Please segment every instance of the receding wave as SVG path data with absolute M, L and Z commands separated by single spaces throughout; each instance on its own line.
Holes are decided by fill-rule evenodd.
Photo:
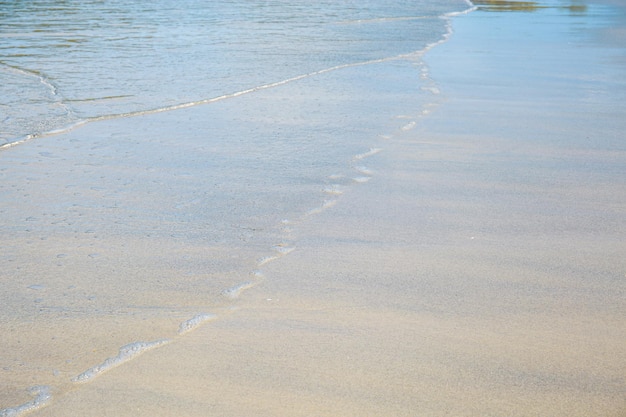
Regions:
M 413 40 L 415 30 L 425 30 L 421 21 L 430 21 L 435 29 L 437 20 L 452 16 L 425 2 L 426 14 L 402 15 L 407 5 L 386 4 L 383 9 L 343 10 L 339 4 L 336 11 L 326 11 L 319 15 L 303 13 L 300 6 L 294 8 L 298 18 L 292 31 L 268 25 L 283 25 L 288 23 L 279 19 L 254 21 L 244 27 L 245 33 L 232 32 L 233 26 L 227 18 L 222 23 L 229 31 L 216 31 L 195 16 L 193 21 L 176 23 L 184 28 L 180 42 L 193 35 L 192 29 L 197 25 L 200 33 L 210 46 L 205 55 L 189 61 L 177 62 L 167 55 L 154 55 L 155 61 L 144 60 L 139 52 L 146 53 L 144 43 L 159 45 L 166 50 L 184 49 L 193 43 L 177 44 L 173 37 L 145 36 L 133 28 L 108 27 L 106 4 L 91 7 L 104 7 L 101 16 L 91 16 L 101 22 L 106 34 L 99 36 L 97 30 L 81 25 L 64 27 L 63 23 L 77 25 L 69 16 L 52 29 L 43 21 L 39 36 L 33 35 L 32 26 L 22 27 L 24 20 L 11 22 L 12 31 L 5 36 L 10 42 L 0 60 L 0 75 L 5 74 L 7 79 L 0 88 L 0 108 L 4 117 L 0 140 L 0 150 L 39 137 L 63 133 L 89 122 L 175 110 L 231 98 L 329 72 L 351 67 L 413 57 L 426 51 L 434 42 L 422 44 Z M 245 84 L 254 85 L 255 81 L 296 72 L 300 69 L 319 68 L 327 63 L 329 67 L 246 88 L 238 88 Z M 373 23 L 391 25 L 388 31 L 372 28 L 366 30 L 340 29 L 349 24 L 369 25 Z M 241 59 L 217 66 L 212 59 L 217 53 L 229 59 Z M 248 62 L 258 62 L 262 67 L 258 77 L 252 77 Z M 255 38 L 268 33 L 282 33 L 271 38 L 266 47 Z M 141 13 L 158 13 L 156 24 L 161 24 L 165 11 L 140 10 Z M 435 30 L 416 37 L 432 36 L 436 39 L 441 36 Z M 232 54 L 228 49 L 231 42 L 243 55 Z M 411 37 L 395 37 L 404 30 L 411 30 Z M 148 108 L 147 103 L 177 102 Z M 106 63 L 87 58 L 95 56 L 104 59 L 111 54 Z M 184 100 L 197 94 L 208 98 Z M 63 64 L 66 51 L 71 51 L 67 64 Z M 209 20 L 214 24 L 220 20 L 211 14 Z M 412 10 L 419 10 L 423 5 L 416 3 Z M 163 66 L 158 64 L 165 59 L 172 61 Z M 217 13 L 208 4 L 206 12 Z M 177 90 L 181 83 L 185 85 L 180 94 Z M 342 14 L 350 15 L 350 19 L 341 19 Z M 230 88 L 232 93 L 217 94 Z M 305 42 L 302 47 L 295 48 L 301 41 Z M 371 58 L 391 53 L 388 57 Z M 45 7 L 45 1 L 36 7 Z M 222 87 L 220 77 L 226 80 Z M 247 32 L 251 39 L 243 38 Z M 390 14 L 382 17 L 375 14 Z M 346 59 L 354 62 L 342 63 Z M 214 78 L 206 76 L 215 73 Z M 6 98 L 14 96 L 15 101 Z
M 76 103 L 106 102 L 131 98 L 133 94 L 112 94 L 96 92 L 67 99 L 61 94 L 62 84 L 43 72 L 34 71 L 7 64 L 0 65 L 0 71 L 36 88 L 46 99 L 45 103 L 53 106 L 66 118 L 64 123 L 54 124 L 47 129 L 37 128 L 26 135 L 11 137 L 7 143 L 0 145 L 1 150 L 39 137 L 64 133 L 93 122 L 170 112 L 232 99 L 330 73 L 352 68 L 403 60 L 420 63 L 423 54 L 433 47 L 447 40 L 451 32 L 449 18 L 454 14 L 441 14 L 433 16 L 425 16 L 386 18 L 368 18 L 342 21 L 345 23 L 377 23 L 402 22 L 444 19 L 443 32 L 439 31 L 434 35 L 428 34 L 418 50 L 397 54 L 392 51 L 385 51 L 389 55 L 381 58 L 354 60 L 354 62 L 333 65 L 336 61 L 329 60 L 325 65 L 306 66 L 300 75 L 288 76 L 278 73 L 264 79 L 279 79 L 272 82 L 257 82 L 261 78 L 245 81 L 253 87 L 241 88 L 242 83 L 228 84 L 223 88 L 230 93 L 209 95 L 201 94 L 207 98 L 186 101 L 187 96 L 183 94 L 178 104 L 158 105 L 165 101 L 156 100 L 153 108 L 129 111 L 117 111 L 104 112 L 89 116 L 79 116 L 72 107 Z M 376 170 L 367 166 L 382 149 L 378 147 L 365 147 L 354 153 L 347 161 L 348 170 L 328 177 L 325 182 L 320 182 L 319 187 L 325 198 L 301 213 L 301 220 L 321 214 L 337 205 L 347 189 L 360 186 L 376 176 Z M 107 358 L 100 358 L 101 362 L 71 378 L 74 388 L 78 389 L 80 384 L 87 383 L 107 372 L 130 361 L 147 352 L 173 342 L 179 337 L 184 337 L 201 326 L 217 318 L 214 314 L 198 313 L 178 325 L 177 336 L 150 341 L 138 341 L 124 345 Z M 233 304 L 245 301 L 246 292 L 250 293 L 265 280 L 262 270 L 285 256 L 297 256 L 296 245 L 289 239 L 283 239 L 268 247 L 266 255 L 256 259 L 252 263 L 256 269 L 251 272 L 249 278 L 232 284 L 221 292 L 220 303 Z M 30 391 L 34 399 L 16 407 L 0 410 L 0 417 L 14 417 L 44 406 L 51 400 L 50 387 L 35 387 Z M 297 225 L 298 217 L 288 217 L 292 220 L 283 220 L 285 235 L 289 235 L 292 226 Z M 404 126 L 414 126 L 415 121 L 409 120 Z M 203 311 L 208 306 L 202 305 L 198 311 Z M 310 67 L 323 69 L 306 71 Z M 380 135 L 387 141 L 390 135 Z M 286 73 L 294 73 L 294 66 Z M 169 337 L 165 334 L 156 337 Z
M 360 62 L 351 63 L 339 65 L 304 74 L 299 75 L 286 79 L 253 87 L 239 91 L 205 99 L 193 101 L 150 109 L 114 114 L 110 114 L 93 117 L 75 121 L 65 126 L 38 133 L 33 133 L 13 139 L 4 144 L 0 145 L 0 149 L 11 147 L 36 138 L 60 134 L 68 132 L 87 123 L 113 119 L 134 117 L 184 109 L 196 106 L 209 104 L 228 99 L 232 99 L 238 97 L 267 89 L 278 87 L 301 80 L 339 70 L 355 67 L 405 59 L 417 59 L 423 55 L 426 51 L 440 42 L 437 42 L 428 46 L 422 50 L 400 55 Z M 56 92 L 56 87 L 49 83 L 50 88 Z M 46 77 L 41 77 L 42 83 L 46 82 Z M 67 114 L 71 113 L 68 107 Z
M 147 351 L 169 343 L 169 340 L 159 340 L 152 342 L 135 342 L 121 347 L 117 355 L 106 359 L 105 361 L 83 372 L 72 379 L 72 382 L 79 383 L 87 382 L 104 373 L 120 365 L 133 359 Z

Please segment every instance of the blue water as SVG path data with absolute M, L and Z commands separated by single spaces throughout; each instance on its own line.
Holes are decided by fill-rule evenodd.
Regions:
M 458 0 L 436 1 L 323 1 L 312 4 L 288 1 L 237 1 L 229 2 L 187 1 L 184 5 L 163 0 L 133 2 L 125 0 L 50 2 L 0 2 L 0 144 L 64 128 L 76 122 L 102 116 L 141 111 L 204 100 L 340 65 L 359 63 L 413 53 L 439 40 L 447 32 L 446 21 L 440 18 L 446 13 L 466 9 L 468 3 Z

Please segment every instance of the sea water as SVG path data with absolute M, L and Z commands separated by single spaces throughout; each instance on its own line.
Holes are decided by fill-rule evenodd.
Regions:
M 57 395 L 84 383 L 148 350 L 164 345 L 235 307 L 240 296 L 265 280 L 264 266 L 297 250 L 298 224 L 331 208 L 350 188 L 363 185 L 375 174 L 374 159 L 384 154 L 384 143 L 391 133 L 408 131 L 439 102 L 439 91 L 422 59 L 423 52 L 450 36 L 449 15 L 467 10 L 470 5 L 461 0 L 300 2 L 274 1 L 185 2 L 109 0 L 77 1 L 0 2 L 0 189 L 0 226 L 2 235 L 0 313 L 0 416 L 13 416 L 47 405 Z
M 446 31 L 446 23 L 439 18 L 445 13 L 468 6 L 462 1 L 403 1 L 358 3 L 323 1 L 314 5 L 284 1 L 186 2 L 184 6 L 163 1 L 149 2 L 111 1 L 62 2 L 44 1 L 35 3 L 3 2 L 0 6 L 0 104 L 2 124 L 0 139 L 4 142 L 65 128 L 76 122 L 106 116 L 150 110 L 209 99 L 343 65 L 349 65 L 414 53 L 439 40 Z

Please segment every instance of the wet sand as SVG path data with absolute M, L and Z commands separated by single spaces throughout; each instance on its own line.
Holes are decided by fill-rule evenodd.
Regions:
M 234 308 L 221 312 L 219 317 L 84 384 L 74 385 L 32 416 L 208 416 L 532 416 L 624 415 L 626 411 L 626 243 L 626 148 L 622 142 L 626 124 L 619 104 L 626 87 L 617 75 L 624 64 L 624 49 L 608 46 L 598 31 L 576 32 L 576 16 L 557 10 L 506 12 L 479 11 L 454 19 L 455 36 L 425 56 L 442 102 L 421 120 L 397 120 L 397 128 L 383 134 L 378 149 L 353 161 L 364 182 L 339 196 L 335 205 L 301 221 L 289 232 L 296 249 L 263 267 L 263 281 L 238 295 Z

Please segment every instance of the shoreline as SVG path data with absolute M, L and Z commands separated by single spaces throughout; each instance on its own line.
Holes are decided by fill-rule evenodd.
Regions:
M 626 312 L 623 251 L 624 219 L 623 170 L 626 154 L 619 143 L 624 122 L 611 114 L 602 119 L 602 134 L 588 140 L 600 123 L 581 116 L 570 95 L 550 94 L 588 82 L 567 79 L 554 84 L 555 67 L 526 77 L 527 84 L 502 70 L 515 63 L 528 65 L 513 74 L 541 66 L 546 54 L 531 62 L 513 60 L 505 38 L 483 45 L 493 32 L 518 34 L 508 22 L 516 16 L 478 12 L 453 18 L 455 34 L 445 43 L 429 50 L 424 59 L 443 99 L 438 108 L 415 121 L 398 119 L 397 128 L 353 158 L 352 164 L 366 185 L 353 184 L 338 198 L 326 203 L 294 225 L 285 223 L 296 245 L 279 245 L 269 262 L 255 254 L 256 264 L 243 266 L 252 270 L 263 269 L 259 285 L 234 280 L 227 295 L 237 293 L 233 311 L 214 318 L 213 311 L 177 321 L 194 331 L 146 352 L 78 389 L 70 388 L 43 409 L 30 411 L 33 416 L 102 415 L 187 415 L 392 416 L 485 415 L 618 415 L 626 410 L 624 373 L 626 369 L 626 328 L 621 319 Z M 550 96 L 550 105 L 537 110 L 532 99 Z M 597 101 L 582 103 L 592 110 Z M 559 23 L 569 17 L 551 17 Z M 331 185 L 331 197 L 340 189 Z

